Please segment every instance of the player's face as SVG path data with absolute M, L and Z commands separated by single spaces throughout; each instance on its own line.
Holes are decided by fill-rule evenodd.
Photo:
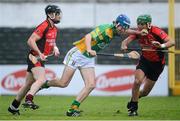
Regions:
M 123 28 L 123 27 L 119 25 L 117 26 L 116 27 L 117 33 L 120 34 L 125 32 L 127 30 Z
M 55 12 L 55 19 L 56 23 L 59 23 L 62 18 L 62 13 L 57 12 L 56 14 Z
M 138 28 L 139 30 L 146 29 L 148 28 L 146 23 L 137 23 Z

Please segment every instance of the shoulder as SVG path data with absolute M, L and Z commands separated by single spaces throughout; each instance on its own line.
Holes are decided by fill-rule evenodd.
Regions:
M 40 24 L 35 28 L 34 33 L 35 33 L 41 37 L 43 36 L 43 34 L 47 29 L 48 25 L 48 21 L 47 20 L 45 21 Z
M 107 29 L 112 27 L 112 24 L 103 24 L 99 25 L 99 27 Z
M 154 33 L 158 33 L 164 30 L 162 30 L 162 29 L 156 26 L 152 26 L 151 28 L 151 32 Z
M 43 28 L 41 29 L 45 28 L 44 29 L 48 27 L 49 24 L 47 20 L 44 21 L 35 28 Z
M 156 26 L 152 26 L 151 31 L 152 34 L 161 38 L 162 39 L 164 39 L 168 36 L 166 32 L 160 28 Z

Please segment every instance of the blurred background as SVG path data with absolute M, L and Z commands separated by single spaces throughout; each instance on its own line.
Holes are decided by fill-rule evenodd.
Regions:
M 48 74 L 49 78 L 55 76 L 60 76 L 63 68 L 62 62 L 65 55 L 69 49 L 73 47 L 72 43 L 80 39 L 89 32 L 96 26 L 101 24 L 110 23 L 121 13 L 125 14 L 131 18 L 131 27 L 136 28 L 136 18 L 141 14 L 150 14 L 152 17 L 152 25 L 156 25 L 166 31 L 172 38 L 176 40 L 176 46 L 170 49 L 176 52 L 175 54 L 166 54 L 166 66 L 155 88 L 150 95 L 161 95 L 165 96 L 170 95 L 180 95 L 180 27 L 180 16 L 178 13 L 180 10 L 180 1 L 169 0 L 0 0 L 0 43 L 0 79 L 1 85 L 0 90 L 0 94 L 7 94 L 9 95 L 16 94 L 18 90 L 23 84 L 25 79 L 26 61 L 26 55 L 29 49 L 26 43 L 28 38 L 31 34 L 36 26 L 46 19 L 44 8 L 49 4 L 54 4 L 59 5 L 63 13 L 63 17 L 61 23 L 57 25 L 59 30 L 57 40 L 57 44 L 60 50 L 61 54 L 60 58 L 49 58 L 47 67 L 53 72 Z M 113 57 L 104 57 L 100 56 L 96 58 L 97 88 L 91 95 L 130 95 L 132 84 L 134 79 L 133 74 L 137 60 L 120 59 Z M 75 95 L 83 85 L 83 81 L 78 72 L 77 73 L 69 87 L 57 93 L 56 89 L 50 89 L 39 94 L 52 94 Z M 102 51 L 104 52 L 119 52 L 120 50 L 121 41 L 127 37 L 127 35 L 123 35 L 119 37 L 115 37 L 109 47 Z M 107 77 L 108 73 L 124 73 L 125 76 Z M 130 47 L 137 48 L 139 47 L 137 41 L 130 43 Z M 119 86 L 129 85 L 129 88 L 122 90 Z M 116 88 L 119 87 L 119 90 L 113 91 L 108 91 L 112 88 Z M 128 70 L 133 71 L 127 75 Z M 79 84 L 77 87 L 77 80 Z M 105 89 L 107 91 L 101 91 Z

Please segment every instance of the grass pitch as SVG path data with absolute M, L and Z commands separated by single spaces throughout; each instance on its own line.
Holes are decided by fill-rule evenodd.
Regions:
M 81 104 L 80 109 L 83 111 L 81 116 L 79 117 L 68 117 L 64 114 L 70 106 L 71 102 L 76 98 L 72 96 L 36 96 L 34 100 L 40 107 L 38 110 L 29 110 L 31 109 L 25 110 L 24 108 L 20 107 L 20 111 L 21 115 L 19 116 L 14 116 L 9 113 L 8 113 L 7 109 L 9 105 L 14 98 L 14 96 L 0 96 L 0 120 L 180 120 L 180 96 L 174 97 L 147 97 L 140 99 L 139 104 L 139 116 L 135 117 L 131 117 L 127 116 L 127 112 L 126 105 L 129 99 L 129 97 L 114 96 L 110 97 L 99 97 L 91 96 L 89 97 Z

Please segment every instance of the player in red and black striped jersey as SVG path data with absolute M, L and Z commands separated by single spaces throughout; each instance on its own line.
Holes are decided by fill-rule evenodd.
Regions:
M 128 115 L 131 116 L 135 116 L 139 114 L 137 114 L 138 106 L 138 99 L 141 97 L 147 96 L 149 94 L 157 80 L 159 76 L 162 72 L 164 68 L 165 64 L 165 56 L 163 52 L 157 51 L 142 51 L 142 55 L 141 56 L 135 72 L 135 79 L 132 90 L 132 94 L 131 101 L 127 103 L 129 104 L 127 105 L 128 111 Z M 160 50 L 174 46 L 174 41 L 170 39 L 170 37 L 161 29 L 156 26 L 151 25 L 151 23 L 152 19 L 150 15 L 140 15 L 137 19 L 138 30 L 141 31 L 145 30 L 148 32 L 144 35 L 131 35 L 123 41 L 121 45 L 121 49 L 127 49 L 127 45 L 133 40 L 137 39 L 142 49 L 143 48 L 155 50 Z M 144 86 L 142 90 L 140 92 L 140 87 L 143 81 L 144 81 Z
M 56 45 L 57 28 L 56 28 L 55 24 L 59 23 L 62 16 L 61 15 L 62 13 L 59 7 L 55 5 L 48 5 L 45 9 L 45 14 L 46 12 L 47 19 L 43 22 L 37 27 L 29 38 L 27 42 L 30 48 L 30 52 L 28 53 L 27 60 L 27 64 L 28 64 L 26 80 L 25 85 L 21 88 L 16 97 L 8 109 L 8 111 L 12 113 L 13 114 L 20 114 L 19 111 L 18 106 L 19 108 L 20 103 L 25 96 L 26 94 L 25 102 L 23 106 L 28 108 L 37 109 L 39 106 L 33 103 L 33 98 L 35 94 L 43 84 L 46 80 L 45 75 L 44 61 L 48 55 L 53 55 L 57 56 L 60 54 L 59 50 Z M 39 57 L 39 59 L 35 64 L 33 61 L 31 57 Z

